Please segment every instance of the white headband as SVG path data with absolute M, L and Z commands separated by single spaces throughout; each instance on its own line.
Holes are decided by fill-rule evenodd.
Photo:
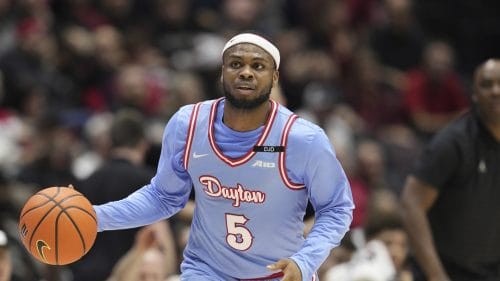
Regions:
M 258 35 L 250 33 L 241 33 L 231 38 L 225 45 L 222 51 L 222 55 L 229 48 L 235 45 L 242 43 L 248 43 L 253 44 L 263 49 L 267 52 L 272 56 L 274 60 L 276 65 L 276 69 L 278 69 L 280 64 L 280 55 L 279 51 L 276 46 L 266 39 Z

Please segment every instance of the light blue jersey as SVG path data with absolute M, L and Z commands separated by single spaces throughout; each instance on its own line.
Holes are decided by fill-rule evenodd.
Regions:
M 151 183 L 123 200 L 95 207 L 100 230 L 120 229 L 144 225 L 173 215 L 186 204 L 192 184 L 195 191 L 196 205 L 188 244 L 184 252 L 184 259 L 181 269 L 184 280 L 191 280 L 191 276 L 208 275 L 206 280 L 238 280 L 262 278 L 272 275 L 265 267 L 283 258 L 292 258 L 301 269 L 303 280 L 313 280 L 315 272 L 327 256 L 332 248 L 338 245 L 350 225 L 353 206 L 351 192 L 345 175 L 324 132 L 317 126 L 294 115 L 289 110 L 271 100 L 271 110 L 265 125 L 255 131 L 245 132 L 236 132 L 225 126 L 222 121 L 224 98 L 183 107 L 169 122 L 165 132 L 158 170 Z M 303 220 L 308 200 L 312 203 L 316 214 L 314 226 L 307 238 L 303 237 L 304 227 Z

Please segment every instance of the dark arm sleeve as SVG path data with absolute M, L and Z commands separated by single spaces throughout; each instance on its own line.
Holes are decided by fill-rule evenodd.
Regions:
M 438 133 L 429 144 L 425 147 L 415 164 L 412 174 L 420 180 L 440 190 L 453 175 L 458 167 L 460 159 L 459 149 L 456 140 L 457 136 L 453 136 L 445 131 L 444 132 Z

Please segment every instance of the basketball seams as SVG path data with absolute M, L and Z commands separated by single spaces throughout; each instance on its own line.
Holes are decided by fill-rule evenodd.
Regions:
M 39 227 L 45 219 L 50 213 L 52 210 L 56 208 L 57 204 L 55 205 L 43 215 L 44 216 L 40 219 L 35 227 L 32 232 L 29 243 L 29 248 L 33 247 L 32 246 L 33 239 L 35 235 L 35 234 Z
M 53 200 L 50 200 L 56 198 L 60 193 L 60 188 L 58 188 L 55 194 L 51 197 L 41 191 L 35 194 L 34 196 L 38 195 L 39 196 L 44 197 L 49 200 L 47 200 L 47 201 L 31 208 L 27 210 L 21 214 L 20 219 L 22 219 L 27 213 L 32 211 L 36 209 L 45 205 L 50 202 L 53 202 Z
M 80 209 L 82 209 L 77 207 L 71 206 L 63 208 L 62 208 L 60 212 L 57 216 L 55 222 L 55 246 L 56 264 L 59 264 L 59 254 L 58 247 L 59 242 L 58 235 L 59 221 L 60 217 L 64 214 L 71 222 L 71 223 L 77 232 L 80 238 L 81 242 L 83 246 L 83 256 L 86 252 L 86 245 L 85 240 L 78 226 L 70 214 L 67 213 L 67 210 L 73 208 Z
M 67 217 L 75 228 L 79 235 L 82 243 L 83 245 L 83 255 L 87 252 L 86 248 L 87 248 L 85 241 L 81 232 L 77 224 L 70 214 L 66 210 L 72 209 L 76 209 L 81 211 L 85 213 L 91 217 L 96 224 L 97 224 L 97 222 L 93 215 L 89 212 L 83 208 L 76 206 L 69 206 L 67 207 L 61 208 L 61 212 L 58 215 L 56 219 L 56 250 L 57 248 L 57 235 L 58 235 L 57 231 L 57 227 L 59 219 L 62 214 L 66 215 Z
M 69 207 L 65 207 L 64 210 L 66 210 L 72 208 L 77 209 L 89 215 L 97 225 L 97 221 L 93 214 L 85 209 L 81 207 L 77 206 L 67 206 Z M 65 212 L 68 216 L 70 215 Z
M 54 226 L 55 228 L 55 244 L 54 248 L 55 254 L 55 261 L 56 265 L 59 265 L 58 244 L 59 244 L 58 237 L 58 222 L 60 217 L 63 212 L 59 212 L 56 218 Z

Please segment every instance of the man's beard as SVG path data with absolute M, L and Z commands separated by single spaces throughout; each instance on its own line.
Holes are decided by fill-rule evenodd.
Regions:
M 229 103 L 236 108 L 241 109 L 248 110 L 256 108 L 270 99 L 271 89 L 272 89 L 272 85 L 270 85 L 267 89 L 262 92 L 256 97 L 252 99 L 245 99 L 243 98 L 239 99 L 232 94 L 229 88 L 223 82 L 223 89 L 224 95 Z

